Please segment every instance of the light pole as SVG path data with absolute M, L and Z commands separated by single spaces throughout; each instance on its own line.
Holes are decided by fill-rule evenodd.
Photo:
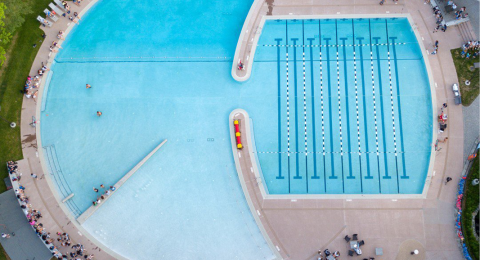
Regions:
M 15 128 L 16 127 L 16 123 L 14 122 L 10 122 L 1 116 L 0 115 L 0 119 L 1 119 L 10 125 L 11 128 Z M 0 110 L 1 112 L 1 108 L 0 106 Z

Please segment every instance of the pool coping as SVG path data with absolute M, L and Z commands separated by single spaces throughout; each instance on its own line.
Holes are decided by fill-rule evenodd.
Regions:
M 434 173 L 435 155 L 435 141 L 437 138 L 436 117 L 437 119 L 435 85 L 429 60 L 424 51 L 426 50 L 421 37 L 410 13 L 397 14 L 348 14 L 326 15 L 280 15 L 262 16 L 254 38 L 251 39 L 252 43 L 251 51 L 244 50 L 242 35 L 246 35 L 248 31 L 247 27 L 253 14 L 250 13 L 257 10 L 259 2 L 263 2 L 263 0 L 255 0 L 244 24 L 237 45 L 231 71 L 232 77 L 236 80 L 242 82 L 248 80 L 251 75 L 256 48 L 264 25 L 267 20 L 286 19 L 284 20 L 299 19 L 334 19 L 345 18 L 349 19 L 360 18 L 407 18 L 414 33 L 420 48 L 427 73 L 430 88 L 432 116 L 432 133 L 430 157 L 427 173 L 422 191 L 422 193 L 416 194 L 273 194 L 269 194 L 264 182 L 259 187 L 263 197 L 266 199 L 426 199 Z M 237 75 L 237 60 L 245 55 L 240 55 L 241 50 L 249 54 L 248 57 L 249 62 L 244 63 L 246 66 L 245 75 L 241 76 Z M 259 173 L 260 167 L 255 159 L 252 164 L 256 169 L 255 173 L 256 177 L 263 180 L 263 175 Z M 251 134 L 247 132 L 247 137 Z M 427 49 L 427 55 L 429 54 Z
M 55 184 L 51 178 L 50 173 L 47 167 L 44 154 L 41 137 L 41 125 L 42 99 L 44 94 L 49 94 L 44 92 L 49 75 L 53 73 L 51 67 L 55 62 L 56 52 L 50 52 L 46 66 L 50 69 L 47 74 L 42 77 L 38 90 L 37 101 L 35 107 L 36 126 L 35 129 L 37 148 L 37 156 L 40 162 L 40 165 L 45 177 L 47 184 L 55 199 L 57 204 L 65 215 L 75 227 L 80 235 L 85 237 L 115 259 L 127 259 L 98 240 L 85 229 L 81 225 L 72 214 L 68 208 L 64 204 Z M 59 39 L 57 42 L 60 47 L 69 34 L 77 24 L 69 21 L 67 29 L 64 30 L 64 39 Z M 102 0 L 91 0 L 79 13 L 80 18 L 85 15 L 95 4 Z M 40 53 L 36 55 L 40 55 Z

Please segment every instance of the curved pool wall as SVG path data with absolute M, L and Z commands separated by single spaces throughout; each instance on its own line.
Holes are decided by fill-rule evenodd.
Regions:
M 433 116 L 431 86 L 429 74 L 420 45 L 407 17 L 373 18 L 343 18 L 307 19 L 315 17 L 288 18 L 284 17 L 265 18 L 255 52 L 252 77 L 256 74 L 259 64 L 272 64 L 272 85 L 277 85 L 276 121 L 273 116 L 269 123 L 279 126 L 267 133 L 256 127 L 257 151 L 268 194 L 411 194 L 416 197 L 425 192 L 427 176 L 430 171 L 433 134 Z
M 237 37 L 251 2 L 216 2 L 206 3 L 178 1 L 163 4 L 132 1 L 100 1 L 82 19 L 80 25 L 70 32 L 55 60 L 45 108 L 41 113 L 41 136 L 47 168 L 56 177 L 57 191 L 62 199 L 70 193 L 76 194 L 68 203 L 72 214 L 76 216 L 90 206 L 97 195 L 92 188 L 104 184 L 108 186 L 115 183 L 163 139 L 169 140 L 128 182 L 91 217 L 82 226 L 106 246 L 129 259 L 224 259 L 228 258 L 251 259 L 271 259 L 275 257 L 257 227 L 249 210 L 239 183 L 229 145 L 228 126 L 225 122 L 231 110 L 241 104 L 245 94 L 254 96 L 248 103 L 256 104 L 262 100 L 260 88 L 240 89 L 229 73 Z M 104 113 L 102 117 L 95 116 L 98 109 Z M 88 91 L 85 87 L 86 83 L 93 85 Z

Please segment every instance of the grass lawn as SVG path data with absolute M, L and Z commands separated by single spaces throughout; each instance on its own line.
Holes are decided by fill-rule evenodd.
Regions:
M 8 122 L 12 121 L 16 123 L 17 127 L 13 129 L 9 127 L 8 123 L 0 119 L 0 193 L 4 192 L 6 188 L 3 180 L 8 174 L 6 167 L 5 162 L 11 160 L 19 160 L 23 158 L 21 147 L 20 128 L 20 119 L 23 96 L 21 92 L 33 62 L 39 49 L 43 39 L 41 36 L 44 32 L 39 28 L 40 24 L 35 18 L 39 15 L 45 16 L 42 11 L 47 7 L 51 0 L 36 0 L 31 2 L 32 13 L 26 16 L 24 23 L 15 33 L 7 51 L 7 60 L 4 65 L 0 70 L 0 107 L 1 105 L 0 117 L 5 118 Z M 3 249 L 0 244 L 0 260 L 10 260 Z M 34 43 L 37 47 L 33 48 Z
M 39 49 L 40 44 L 43 39 L 41 36 L 43 32 L 39 27 L 39 22 L 35 19 L 39 14 L 43 14 L 43 10 L 47 7 L 50 0 L 37 0 L 32 2 L 32 13 L 25 17 L 25 23 L 18 29 L 14 36 L 15 40 L 10 48 L 8 64 L 3 69 L 0 79 L 0 105 L 1 107 L 0 116 L 8 121 L 16 122 L 17 126 L 15 129 L 11 129 L 7 123 L 0 119 L 0 162 L 3 166 L 0 166 L 0 193 L 6 190 L 3 180 L 8 175 L 5 162 L 9 160 L 17 160 L 22 159 L 20 132 L 20 118 L 23 95 L 21 92 L 29 72 L 34 59 Z M 34 43 L 38 44 L 36 48 L 32 47 Z
M 465 240 L 464 240 L 467 246 L 473 260 L 479 260 L 479 243 L 476 239 L 474 235 L 474 227 L 470 224 L 472 224 L 472 214 L 479 206 L 479 185 L 473 186 L 472 184 L 471 186 L 472 180 L 479 178 L 479 157 L 477 157 L 474 162 L 470 170 L 470 172 L 466 181 L 466 190 L 464 196 L 464 200 L 462 218 L 462 225 L 463 233 Z
M 474 63 L 478 63 L 480 61 L 480 57 L 477 56 L 475 59 L 466 59 L 461 57 L 462 48 L 452 49 L 451 51 L 455 66 L 459 82 L 459 85 L 462 98 L 462 102 L 464 106 L 469 106 L 475 99 L 479 94 L 479 70 L 478 68 L 471 71 L 470 68 L 474 66 Z M 471 83 L 469 86 L 465 85 L 465 80 L 469 80 Z

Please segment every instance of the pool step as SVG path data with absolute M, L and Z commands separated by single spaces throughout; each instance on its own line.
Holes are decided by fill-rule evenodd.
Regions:
M 471 41 L 476 39 L 476 36 L 472 28 L 470 21 L 466 21 L 468 22 L 461 23 L 456 26 L 459 31 L 464 43 Z

